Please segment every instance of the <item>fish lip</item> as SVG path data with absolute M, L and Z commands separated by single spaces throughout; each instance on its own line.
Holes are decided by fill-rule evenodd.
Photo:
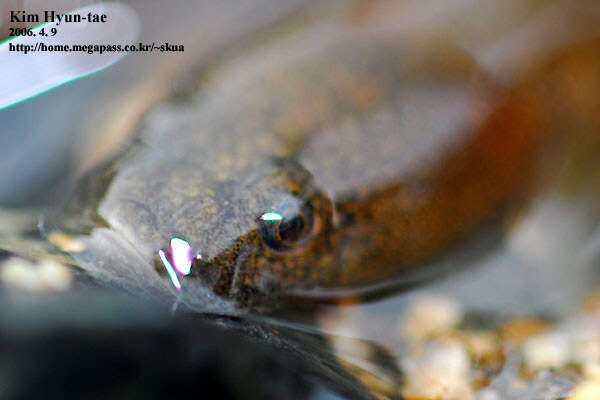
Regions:
M 204 287 L 218 297 L 231 300 L 239 305 L 248 301 L 243 297 L 250 285 L 246 282 L 248 274 L 244 265 L 247 260 L 260 249 L 260 245 L 246 239 L 236 241 L 225 250 L 213 256 L 209 256 L 206 252 L 198 251 L 199 246 L 193 245 L 179 235 L 171 237 L 170 244 L 167 249 L 158 249 L 155 258 L 157 272 L 162 276 L 170 279 L 175 289 L 185 295 L 186 286 L 194 286 L 198 285 Z
M 200 258 L 194 258 L 190 270 L 190 276 L 198 280 L 208 288 L 221 297 L 235 299 L 240 293 L 245 276 L 245 272 L 242 267 L 244 263 L 254 252 L 257 248 L 256 244 L 246 243 L 236 252 L 232 263 L 224 267 L 229 271 L 223 275 L 215 266 L 219 264 L 219 259 L 222 254 L 209 258 L 204 257 Z M 182 279 L 184 276 L 178 274 Z M 198 254 L 205 254 L 200 252 Z

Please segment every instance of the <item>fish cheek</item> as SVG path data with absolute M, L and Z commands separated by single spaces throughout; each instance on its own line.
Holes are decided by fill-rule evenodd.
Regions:
M 246 275 L 243 283 L 248 289 L 255 290 L 268 297 L 277 296 L 296 288 L 308 288 L 317 284 L 323 280 L 322 272 L 319 267 L 321 258 L 329 249 L 320 237 L 316 237 L 308 243 L 304 243 L 297 248 L 283 252 L 275 252 L 267 245 L 261 242 L 261 246 L 247 261 L 245 268 Z

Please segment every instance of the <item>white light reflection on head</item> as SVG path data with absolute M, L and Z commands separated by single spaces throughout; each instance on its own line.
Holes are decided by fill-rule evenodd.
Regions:
M 191 245 L 186 241 L 179 238 L 175 237 L 172 238 L 170 243 L 171 257 L 173 264 L 174 269 L 181 275 L 187 275 L 190 273 L 193 260 L 192 249 Z
M 177 290 L 181 290 L 181 284 L 178 278 L 176 273 L 171 264 L 168 260 L 164 251 L 162 249 L 158 251 L 159 256 L 168 273 L 171 280 L 173 284 Z
M 267 212 L 260 217 L 260 220 L 265 221 L 279 221 L 283 220 L 283 219 L 282 215 L 277 213 L 271 212 Z

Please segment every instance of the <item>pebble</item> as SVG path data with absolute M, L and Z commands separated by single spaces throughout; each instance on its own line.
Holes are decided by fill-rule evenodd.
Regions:
M 46 260 L 39 263 L 38 268 L 37 268 L 40 280 L 44 288 L 54 292 L 63 292 L 69 289 L 72 284 L 72 276 L 70 272 L 63 264 L 50 260 Z
M 568 338 L 564 335 L 553 333 L 550 333 L 536 336 L 526 341 L 522 350 L 525 363 L 531 370 L 538 370 L 552 368 L 559 368 L 565 365 L 570 359 L 570 344 Z
M 463 345 L 457 341 L 452 341 L 445 343 L 436 342 L 430 344 L 422 355 L 416 359 L 406 359 L 402 364 L 405 373 L 404 384 L 401 390 L 402 396 L 408 400 L 427 399 L 464 400 L 474 399 L 474 392 L 471 386 L 472 373 L 471 366 L 471 360 L 467 351 Z
M 600 399 L 600 380 L 591 380 L 585 382 L 581 384 L 576 388 L 574 393 L 567 399 L 572 400 L 596 400 Z
M 583 365 L 583 374 L 586 378 L 600 382 L 600 360 L 598 360 L 594 361 L 588 362 Z
M 521 344 L 531 337 L 544 333 L 550 329 L 549 323 L 540 319 L 532 318 L 521 318 L 509 322 L 499 328 L 499 333 L 506 344 L 515 345 L 519 345 Z
M 480 360 L 492 357 L 499 351 L 499 344 L 497 338 L 493 333 L 484 331 L 473 331 L 471 332 L 462 332 L 463 339 L 470 353 L 475 360 Z
M 437 333 L 445 332 L 455 327 L 462 321 L 464 313 L 459 304 L 452 299 L 440 296 L 429 296 L 416 299 L 407 309 L 400 321 L 398 329 L 401 338 L 419 341 Z
M 33 293 L 56 292 L 62 292 L 67 290 L 71 287 L 73 278 L 68 268 L 64 265 L 52 260 L 44 260 L 37 264 L 24 259 L 14 257 L 3 263 L 0 267 L 0 281 L 9 288 Z

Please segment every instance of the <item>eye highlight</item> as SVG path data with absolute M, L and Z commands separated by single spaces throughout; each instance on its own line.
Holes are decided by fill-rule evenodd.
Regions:
M 281 221 L 283 218 L 284 217 L 280 214 L 272 212 L 268 212 L 264 214 L 259 218 L 262 221 Z
M 295 207 L 289 208 L 280 212 L 266 212 L 259 217 L 261 237 L 266 245 L 273 250 L 280 252 L 293 249 L 305 240 L 310 234 L 312 230 L 314 217 L 312 207 L 307 204 L 300 207 Z

